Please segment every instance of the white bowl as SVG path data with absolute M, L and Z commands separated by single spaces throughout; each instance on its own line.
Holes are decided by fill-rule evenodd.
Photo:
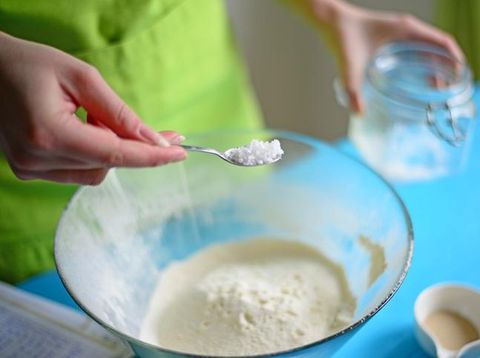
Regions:
M 477 342 L 480 343 L 480 340 L 468 344 L 458 351 L 454 351 L 446 349 L 440 345 L 438 341 L 428 333 L 424 326 L 424 322 L 428 315 L 436 311 L 445 310 L 455 313 L 467 318 L 474 325 L 478 332 L 480 332 L 480 292 L 475 289 L 465 285 L 450 283 L 442 283 L 427 288 L 419 295 L 415 303 L 414 314 L 416 323 L 415 332 L 418 342 L 425 351 L 432 356 L 437 356 L 440 358 L 453 358 L 462 356 L 467 357 L 467 351 L 469 355 L 475 350 L 480 351 L 480 347 L 477 347 Z

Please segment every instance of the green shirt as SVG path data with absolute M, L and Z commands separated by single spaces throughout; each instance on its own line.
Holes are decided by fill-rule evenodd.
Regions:
M 134 109 L 146 123 L 158 130 L 172 129 L 184 134 L 207 130 L 237 128 L 255 128 L 261 125 L 256 107 L 251 95 L 242 64 L 233 45 L 232 36 L 222 0 L 85 0 L 79 1 L 57 0 L 42 1 L 34 0 L 1 0 L 0 5 L 0 30 L 17 37 L 47 44 L 67 52 L 97 67 L 105 79 L 130 107 Z M 15 282 L 53 267 L 53 241 L 56 225 L 63 209 L 77 187 L 40 181 L 23 182 L 15 178 L 4 159 L 0 155 L 0 280 Z

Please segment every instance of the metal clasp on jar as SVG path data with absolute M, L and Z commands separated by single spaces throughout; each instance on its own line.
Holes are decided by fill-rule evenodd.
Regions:
M 435 105 L 431 103 L 427 105 L 426 110 L 426 118 L 428 126 L 435 135 L 453 146 L 458 146 L 465 140 L 466 136 L 465 131 L 460 128 L 458 124 L 457 118 L 453 116 L 451 107 L 446 102 L 439 105 Z M 449 133 L 442 128 L 439 124 L 435 118 L 434 112 L 436 108 L 444 109 L 448 114 L 448 118 L 447 120 L 449 129 L 452 131 Z

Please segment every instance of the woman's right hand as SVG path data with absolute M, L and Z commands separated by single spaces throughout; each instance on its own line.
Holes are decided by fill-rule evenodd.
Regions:
M 0 32 L 0 146 L 14 174 L 21 179 L 43 179 L 57 182 L 93 185 L 100 183 L 111 167 L 141 167 L 154 166 L 184 160 L 187 153 L 180 147 L 172 144 L 179 144 L 183 137 L 174 132 L 157 133 L 145 125 L 111 89 L 95 68 L 69 55 L 51 47 L 21 40 Z M 88 112 L 87 123 L 81 122 L 75 113 L 80 106 Z

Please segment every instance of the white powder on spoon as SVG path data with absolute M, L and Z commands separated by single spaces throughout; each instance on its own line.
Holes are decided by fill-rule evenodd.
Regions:
M 269 164 L 278 161 L 284 153 L 283 149 L 281 147 L 279 140 L 275 139 L 269 142 L 262 141 L 254 139 L 248 145 L 241 147 L 229 149 L 225 153 L 228 158 L 233 161 L 240 164 L 250 166 Z

